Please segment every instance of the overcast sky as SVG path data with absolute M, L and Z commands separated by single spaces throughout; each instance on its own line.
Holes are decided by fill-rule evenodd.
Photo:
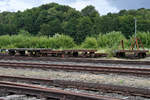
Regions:
M 107 14 L 109 12 L 117 12 L 122 9 L 131 9 L 146 8 L 150 8 L 150 0 L 0 0 L 0 11 L 16 11 L 20 10 L 22 11 L 28 8 L 28 9 L 30 8 L 39 6 L 43 4 L 54 2 L 65 5 L 68 5 L 72 7 L 78 9 L 76 10 L 80 10 L 82 9 L 88 5 L 93 5 L 98 10 L 101 15 Z

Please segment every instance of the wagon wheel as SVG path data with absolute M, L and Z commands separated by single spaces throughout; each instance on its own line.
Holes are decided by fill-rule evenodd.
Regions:
M 9 51 L 9 53 L 7 53 L 11 56 L 13 56 L 17 53 L 14 51 Z

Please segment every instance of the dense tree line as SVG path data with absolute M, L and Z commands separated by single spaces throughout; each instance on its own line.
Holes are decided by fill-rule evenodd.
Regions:
M 75 41 L 76 43 L 80 43 L 84 41 L 84 39 L 88 36 L 96 36 L 101 33 L 104 34 L 108 32 L 116 31 L 120 31 L 122 32 L 124 36 L 128 38 L 130 36 L 134 33 L 134 17 L 136 17 L 138 21 L 137 22 L 137 27 L 138 31 L 146 31 L 144 32 L 150 31 L 150 9 L 146 9 L 142 8 L 137 10 L 122 10 L 118 13 L 108 13 L 107 15 L 101 16 L 96 9 L 92 6 L 88 6 L 83 9 L 80 11 L 78 11 L 68 6 L 60 5 L 56 3 L 49 3 L 51 4 L 46 4 L 39 7 L 31 8 L 33 9 L 28 9 L 23 12 L 17 11 L 19 12 L 4 12 L 0 13 L 0 35 L 4 35 L 8 34 L 9 35 L 13 35 L 18 34 L 20 30 L 24 30 L 28 32 L 33 35 L 39 36 L 43 35 L 50 36 L 50 37 L 58 33 L 71 36 Z

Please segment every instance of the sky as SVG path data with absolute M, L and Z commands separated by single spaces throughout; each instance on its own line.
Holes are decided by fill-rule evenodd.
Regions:
M 19 11 L 17 10 L 24 11 L 26 9 L 30 9 L 30 8 L 39 6 L 43 4 L 54 2 L 65 5 L 68 5 L 78 10 L 80 10 L 87 6 L 87 5 L 91 5 L 95 6 L 96 10 L 102 15 L 104 15 L 110 12 L 114 13 L 117 12 L 118 12 L 123 9 L 133 9 L 146 8 L 150 8 L 149 3 L 150 5 L 150 0 L 0 0 L 0 9 L 1 13 L 3 11 Z

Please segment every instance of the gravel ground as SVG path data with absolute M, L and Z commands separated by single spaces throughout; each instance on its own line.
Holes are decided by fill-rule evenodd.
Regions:
M 139 87 L 142 88 L 149 88 L 150 90 L 150 78 L 146 78 L 133 76 L 117 75 L 113 74 L 93 74 L 89 73 L 75 72 L 70 72 L 60 71 L 48 70 L 32 69 L 21 69 L 5 68 L 0 68 L 0 75 L 4 75 L 21 76 L 40 78 L 55 79 L 67 80 L 78 81 L 87 82 L 96 83 L 111 84 L 123 86 Z
M 0 100 L 46 100 L 44 98 L 42 99 L 38 99 L 35 97 L 28 97 L 25 95 L 7 95 L 0 97 Z
M 22 76 L 34 78 L 38 78 L 53 79 L 67 80 L 78 81 L 94 83 L 110 84 L 124 86 L 137 87 L 141 88 L 145 88 L 150 89 L 150 78 L 146 78 L 133 76 L 125 75 L 107 74 L 95 74 L 79 72 L 70 72 L 51 70 L 30 69 L 22 69 L 4 68 L 0 68 L 0 75 L 7 75 L 18 76 Z M 114 64 L 105 64 L 99 63 L 95 64 L 91 63 L 84 63 L 66 62 L 61 62 L 43 61 L 19 61 L 20 62 L 19 63 L 23 62 L 22 63 L 28 62 L 29 63 L 40 63 L 57 64 L 74 65 L 81 65 L 98 66 L 104 66 L 126 67 L 131 67 L 144 68 L 148 68 L 149 66 L 142 65 L 136 66 L 138 65 L 132 65 Z M 107 96 L 114 97 L 122 98 L 126 100 L 150 100 L 150 99 L 142 98 L 143 97 L 126 96 L 122 96 L 117 94 L 109 93 L 111 94 L 106 93 L 108 94 L 98 92 L 94 92 L 94 95 L 95 94 Z M 73 89 L 67 89 L 69 88 L 63 90 L 69 90 L 79 92 L 89 93 L 93 93 L 92 91 L 77 90 Z M 14 60 L 0 60 L 0 61 L 5 62 L 3 61 L 10 62 L 18 62 L 18 61 Z M 27 100 L 29 99 L 24 99 Z

